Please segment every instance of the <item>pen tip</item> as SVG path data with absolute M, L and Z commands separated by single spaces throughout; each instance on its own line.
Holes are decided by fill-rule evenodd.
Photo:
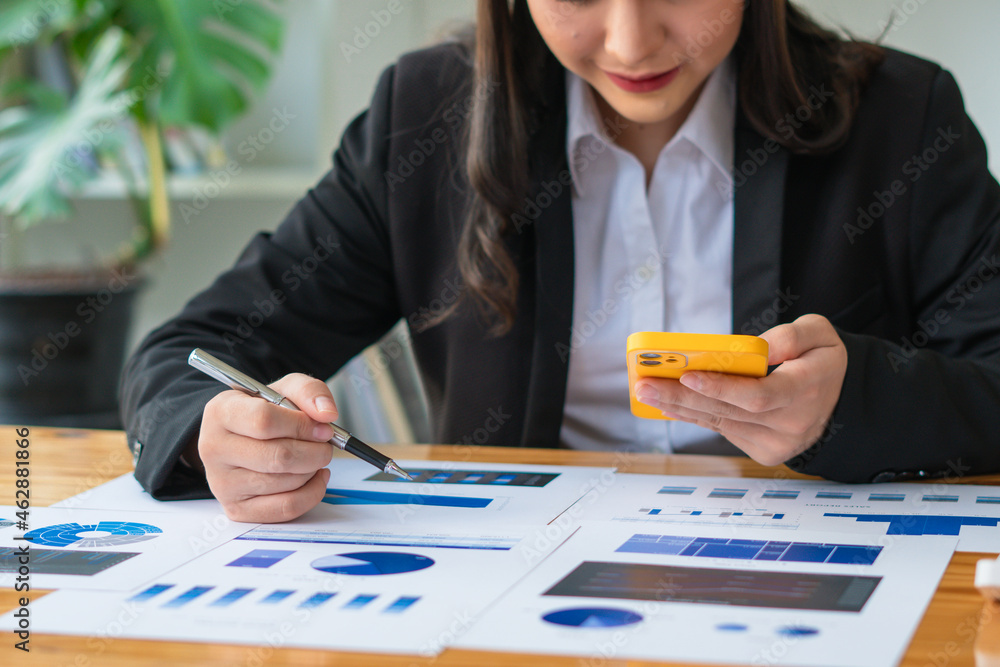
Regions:
M 408 481 L 413 481 L 413 477 L 399 467 L 394 461 L 390 461 L 386 467 L 386 471 L 393 474 Z

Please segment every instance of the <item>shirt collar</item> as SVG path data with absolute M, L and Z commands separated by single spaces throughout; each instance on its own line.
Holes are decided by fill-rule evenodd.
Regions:
M 687 140 L 712 162 L 729 185 L 733 183 L 734 135 L 736 108 L 736 69 L 732 56 L 718 66 L 709 77 L 694 107 L 682 126 L 662 151 L 667 151 L 682 140 Z M 582 195 L 582 179 L 575 157 L 580 141 L 589 136 L 611 146 L 616 129 L 613 123 L 601 123 L 593 91 L 588 83 L 567 69 L 567 156 L 574 184 L 578 192 Z

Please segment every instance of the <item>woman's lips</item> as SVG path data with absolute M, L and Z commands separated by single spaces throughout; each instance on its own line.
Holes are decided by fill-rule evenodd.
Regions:
M 640 77 L 627 77 L 606 71 L 605 73 L 612 82 L 627 92 L 640 93 L 650 92 L 658 90 L 666 86 L 673 81 L 680 70 L 680 66 L 663 73 Z

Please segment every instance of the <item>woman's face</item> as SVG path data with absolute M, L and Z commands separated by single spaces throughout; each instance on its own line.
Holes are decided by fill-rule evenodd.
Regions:
M 567 68 L 587 81 L 607 105 L 623 117 L 639 124 L 666 124 L 676 131 L 692 108 L 703 85 L 710 74 L 730 53 L 738 38 L 743 16 L 744 0 L 527 0 L 531 15 L 541 35 L 557 59 Z

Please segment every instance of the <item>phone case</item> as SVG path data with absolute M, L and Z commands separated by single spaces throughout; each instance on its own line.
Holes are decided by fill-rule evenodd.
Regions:
M 686 372 L 694 370 L 711 371 L 751 377 L 764 377 L 767 372 L 768 345 L 765 340 L 755 336 L 741 335 L 691 334 L 660 332 L 635 332 L 627 338 L 627 362 L 631 410 L 634 415 L 645 418 L 668 420 L 660 411 L 637 400 L 634 393 L 636 381 L 645 377 L 668 378 L 676 379 Z

